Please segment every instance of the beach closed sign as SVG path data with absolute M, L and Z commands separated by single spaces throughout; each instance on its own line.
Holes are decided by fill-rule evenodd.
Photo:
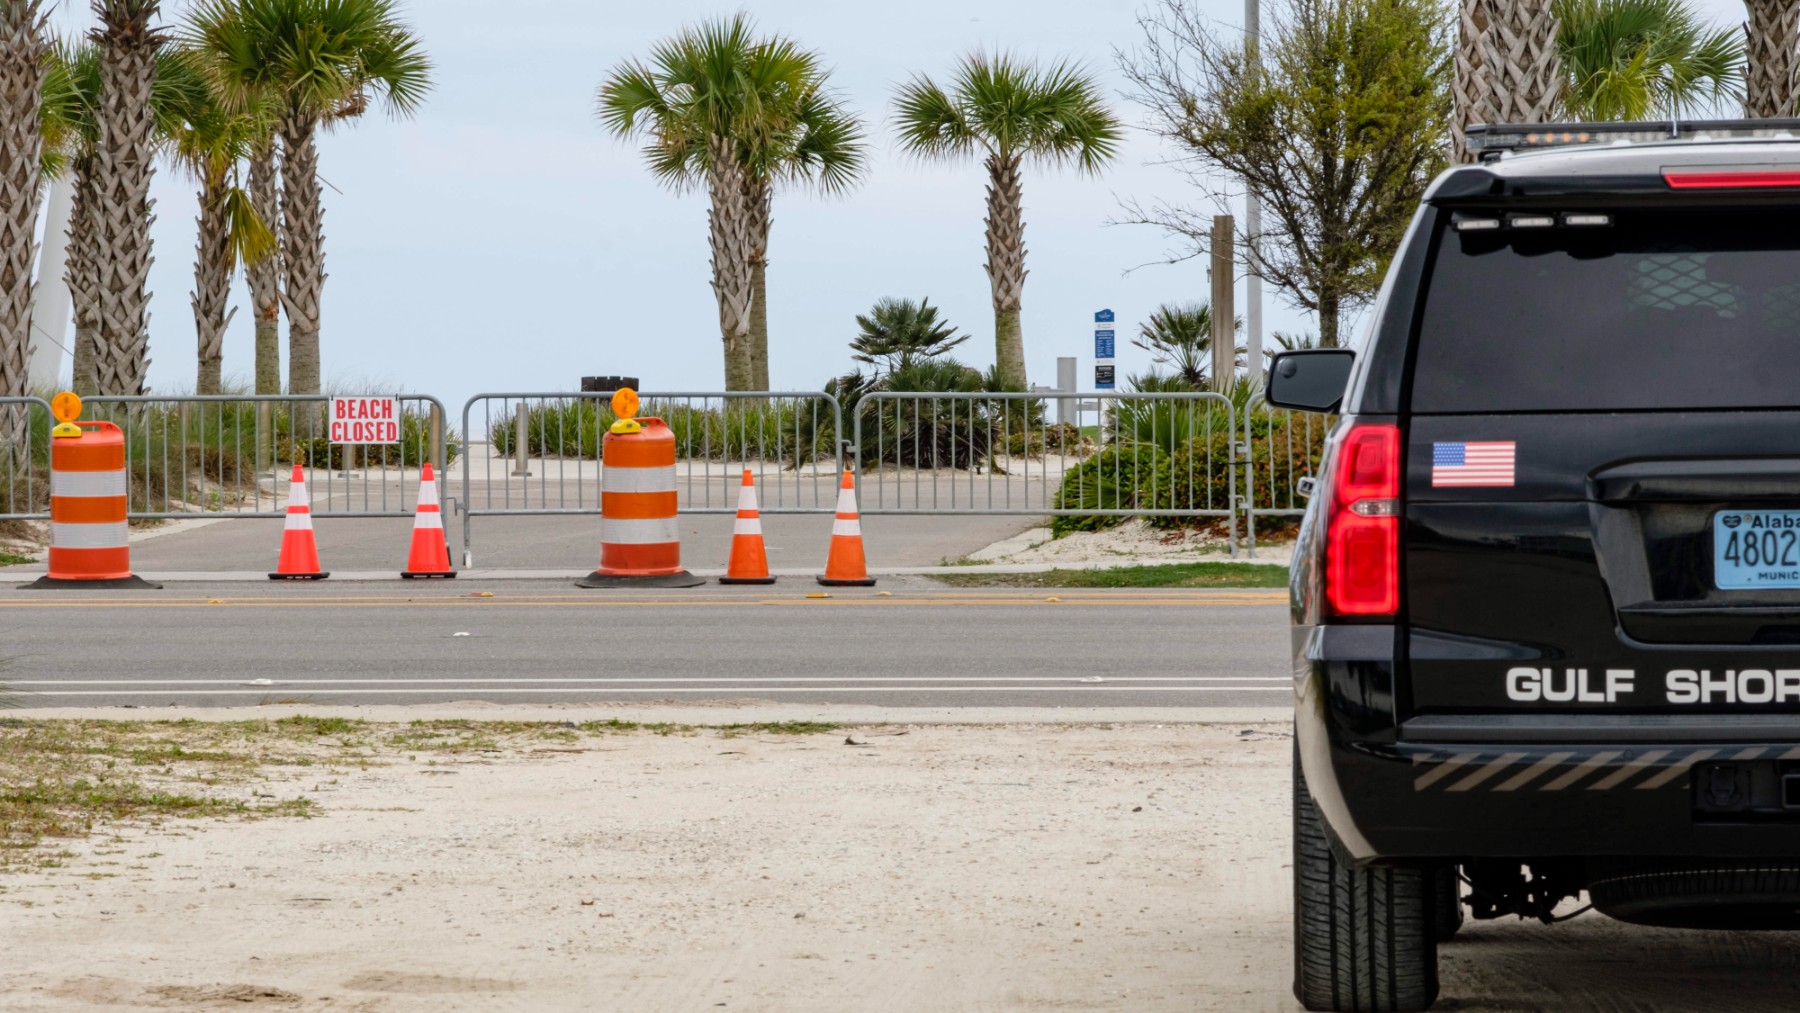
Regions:
M 329 442 L 335 444 L 394 444 L 400 442 L 401 434 L 400 417 L 396 397 L 334 397 L 330 399 L 329 424 Z

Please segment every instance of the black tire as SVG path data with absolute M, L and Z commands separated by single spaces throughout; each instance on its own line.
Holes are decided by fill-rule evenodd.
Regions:
M 1435 907 L 1434 922 L 1436 941 L 1440 943 L 1452 940 L 1465 922 L 1461 901 L 1458 868 L 1455 864 L 1439 865 L 1434 872 Z
M 1588 892 L 1595 909 L 1610 917 L 1631 923 L 1674 928 L 1800 930 L 1800 864 L 1785 859 L 1650 859 L 1595 859 L 1590 866 Z
M 1438 993 L 1436 893 L 1433 870 L 1424 867 L 1355 869 L 1339 861 L 1333 852 L 1321 818 L 1307 790 L 1296 756 L 1293 783 L 1294 820 L 1295 996 L 1307 1010 L 1352 1013 L 1399 1013 L 1429 1009 Z

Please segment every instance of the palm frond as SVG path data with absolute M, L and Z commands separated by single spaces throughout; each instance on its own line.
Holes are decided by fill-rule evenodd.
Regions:
M 270 223 L 264 222 L 257 212 L 250 196 L 241 186 L 231 185 L 222 196 L 226 220 L 229 228 L 230 248 L 233 263 L 255 264 L 274 254 L 278 244 Z
M 902 148 L 923 157 L 935 159 L 952 159 L 968 157 L 976 151 L 982 137 L 960 103 L 928 77 L 920 75 L 900 87 L 895 99 L 896 123 Z
M 980 149 L 1003 158 L 1022 157 L 1053 166 L 1072 166 L 1086 173 L 1097 173 L 1116 156 L 1123 136 L 1122 126 L 1105 101 L 1091 74 L 1079 65 L 1065 62 L 1044 66 L 1027 63 L 1008 53 L 990 54 L 977 51 L 960 59 L 946 88 L 921 75 L 901 87 L 895 99 L 897 123 L 903 148 L 931 159 L 964 157 Z
M 752 20 L 742 14 L 689 27 L 652 48 L 646 60 L 629 60 L 615 67 L 598 90 L 596 110 L 603 127 L 619 138 L 642 138 L 644 159 L 655 176 L 678 190 L 699 183 L 716 151 L 729 151 L 751 180 L 813 183 L 826 192 L 841 192 L 858 180 L 866 167 L 866 145 L 860 123 L 825 90 L 826 73 L 818 56 L 785 37 L 759 38 Z
M 1732 96 L 1741 86 L 1744 70 L 1743 45 L 1735 31 L 1709 29 L 1682 0 L 1555 0 L 1553 7 L 1559 22 L 1557 45 L 1564 70 L 1564 103 L 1572 117 L 1598 121 L 1689 115 Z
M 182 38 L 213 56 L 212 76 L 226 102 L 243 106 L 259 93 L 273 94 L 290 113 L 325 121 L 348 110 L 358 111 L 370 91 L 396 117 L 415 113 L 431 86 L 431 64 L 420 39 L 400 18 L 397 6 L 388 0 L 196 0 Z

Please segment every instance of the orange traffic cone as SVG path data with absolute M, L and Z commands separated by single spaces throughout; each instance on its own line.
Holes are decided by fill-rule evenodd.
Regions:
M 305 484 L 302 466 L 296 461 L 291 477 L 285 523 L 277 570 L 268 576 L 275 580 L 316 580 L 328 577 L 329 573 L 322 570 L 317 550 L 308 494 Z
M 776 579 L 769 572 L 753 478 L 751 469 L 745 468 L 743 474 L 727 574 L 719 580 L 721 584 L 774 584 Z
M 852 472 L 847 469 L 843 473 L 825 574 L 818 578 L 818 583 L 827 586 L 872 586 L 877 582 L 867 574 Z
M 449 567 L 449 555 L 432 465 L 427 461 L 423 466 L 410 552 L 407 567 L 400 575 L 404 578 L 454 578 L 457 574 Z

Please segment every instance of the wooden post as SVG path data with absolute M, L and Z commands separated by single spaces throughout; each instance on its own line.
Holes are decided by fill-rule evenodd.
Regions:
M 1229 393 L 1236 374 L 1235 353 L 1234 258 L 1234 221 L 1231 215 L 1216 215 L 1213 220 L 1211 239 L 1211 341 L 1213 387 L 1219 393 Z

